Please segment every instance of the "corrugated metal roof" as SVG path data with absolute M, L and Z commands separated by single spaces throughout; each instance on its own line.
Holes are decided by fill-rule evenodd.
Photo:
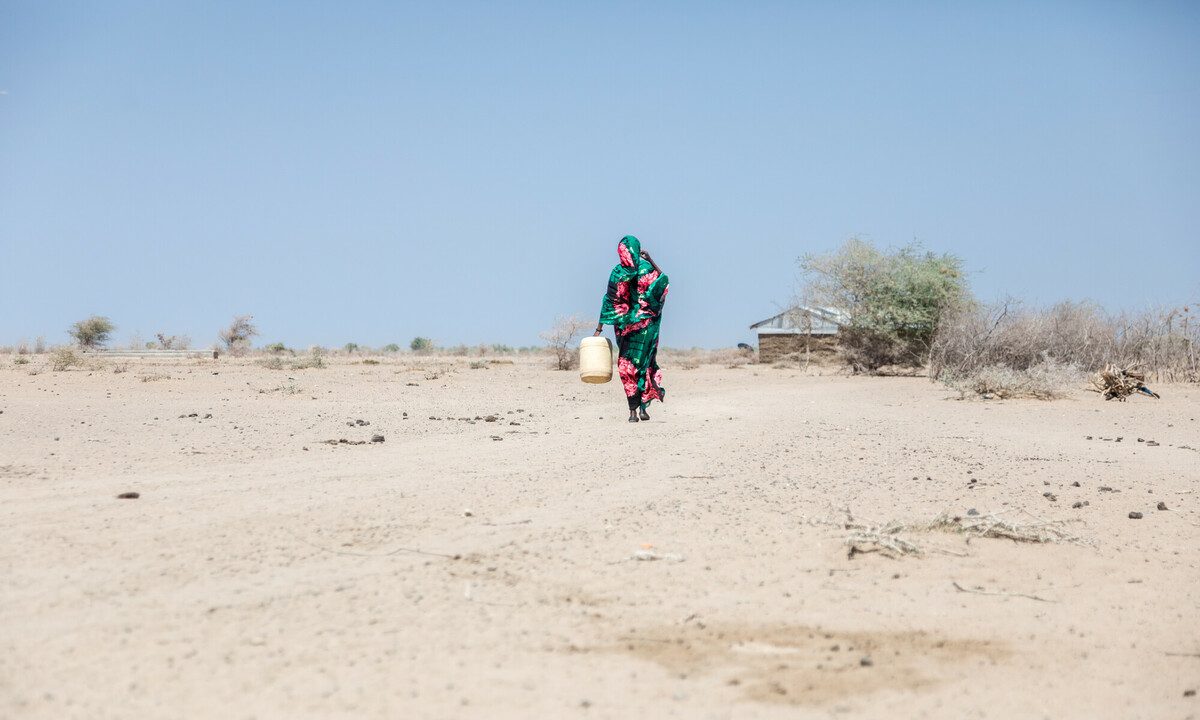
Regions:
M 784 311 L 776 315 L 753 324 L 749 327 L 761 334 L 798 334 L 829 335 L 836 334 L 840 326 L 848 321 L 848 316 L 842 311 L 832 308 L 798 306 Z

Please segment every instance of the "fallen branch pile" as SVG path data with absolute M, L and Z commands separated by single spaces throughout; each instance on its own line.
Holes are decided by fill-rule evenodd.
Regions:
M 849 556 L 876 552 L 893 559 L 909 556 L 925 555 L 925 548 L 912 537 L 912 533 L 926 533 L 937 530 L 966 535 L 968 544 L 972 538 L 995 538 L 1030 543 L 1066 543 L 1089 546 L 1088 541 L 1067 531 L 1065 527 L 1068 521 L 1043 519 L 1026 512 L 1027 520 L 1008 519 L 997 513 L 961 516 L 940 515 L 927 523 L 904 523 L 896 521 L 881 523 L 856 518 L 844 508 L 844 519 L 839 521 L 816 518 L 807 519 L 808 524 L 835 527 L 847 532 L 844 540 Z M 960 556 L 964 554 L 940 547 L 930 546 L 929 550 L 939 553 Z
M 1026 512 L 1029 521 L 1008 520 L 997 513 L 979 515 L 957 516 L 941 515 L 929 524 L 929 529 L 943 530 L 965 534 L 969 540 L 975 537 L 1009 539 L 1017 542 L 1040 543 L 1066 543 L 1086 545 L 1087 541 L 1065 530 L 1067 521 L 1057 520 L 1044 520 Z
M 1144 383 L 1145 377 L 1143 373 L 1136 372 L 1131 368 L 1123 368 L 1110 364 L 1092 377 L 1091 382 L 1095 391 L 1102 394 L 1106 400 L 1116 399 L 1123 402 L 1131 395 L 1138 392 L 1157 399 L 1161 397 L 1146 387 Z

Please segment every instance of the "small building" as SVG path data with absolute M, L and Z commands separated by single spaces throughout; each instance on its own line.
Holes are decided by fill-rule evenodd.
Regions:
M 799 306 L 784 311 L 774 316 L 753 324 L 749 327 L 757 333 L 759 361 L 766 363 L 773 362 L 786 355 L 808 351 L 828 351 L 834 346 L 839 329 L 848 319 L 844 312 L 830 308 Z

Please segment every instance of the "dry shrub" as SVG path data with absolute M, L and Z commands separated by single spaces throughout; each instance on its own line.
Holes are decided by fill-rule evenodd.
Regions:
M 251 315 L 241 315 L 235 317 L 228 327 L 220 331 L 219 338 L 225 345 L 227 350 L 231 355 L 240 356 L 250 349 L 250 340 L 259 334 Z
M 191 339 L 186 335 L 167 335 L 160 331 L 156 336 L 159 347 L 164 350 L 186 350 L 190 347 Z
M 1049 400 L 1065 397 L 1070 389 L 1077 386 L 1082 382 L 1084 375 L 1077 366 L 1064 364 L 1047 357 L 1040 363 L 1029 368 L 1019 370 L 999 365 L 993 365 L 980 368 L 972 374 L 958 382 L 947 382 L 965 395 L 969 392 L 988 399 L 993 398 L 1005 399 L 1026 398 Z
M 65 371 L 75 367 L 79 367 L 83 364 L 82 359 L 79 355 L 69 348 L 61 347 L 54 350 L 51 354 L 50 360 L 51 368 L 55 371 Z
M 958 388 L 999 395 L 996 388 L 1009 388 L 1016 396 L 1051 397 L 1080 380 L 1082 374 L 1098 371 L 1110 363 L 1128 368 L 1139 367 L 1156 382 L 1200 382 L 1200 329 L 1191 317 L 1189 307 L 1110 316 L 1095 304 L 1064 302 L 1045 309 L 1026 309 L 1013 300 L 990 306 L 965 303 L 944 315 L 930 353 L 929 376 Z M 1061 382 L 1056 393 L 1048 386 Z
M 267 369 L 272 370 L 281 370 L 285 369 L 285 364 L 282 358 L 278 357 L 271 357 L 258 361 L 258 364 Z
M 326 367 L 323 357 L 319 354 L 315 353 L 306 358 L 292 361 L 291 366 L 294 369 L 322 369 Z

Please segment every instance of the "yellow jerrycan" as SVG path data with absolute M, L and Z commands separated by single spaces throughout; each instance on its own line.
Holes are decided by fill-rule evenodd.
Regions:
M 611 343 L 606 337 L 584 337 L 580 344 L 580 377 L 583 382 L 593 384 L 608 383 L 613 375 L 612 348 Z

